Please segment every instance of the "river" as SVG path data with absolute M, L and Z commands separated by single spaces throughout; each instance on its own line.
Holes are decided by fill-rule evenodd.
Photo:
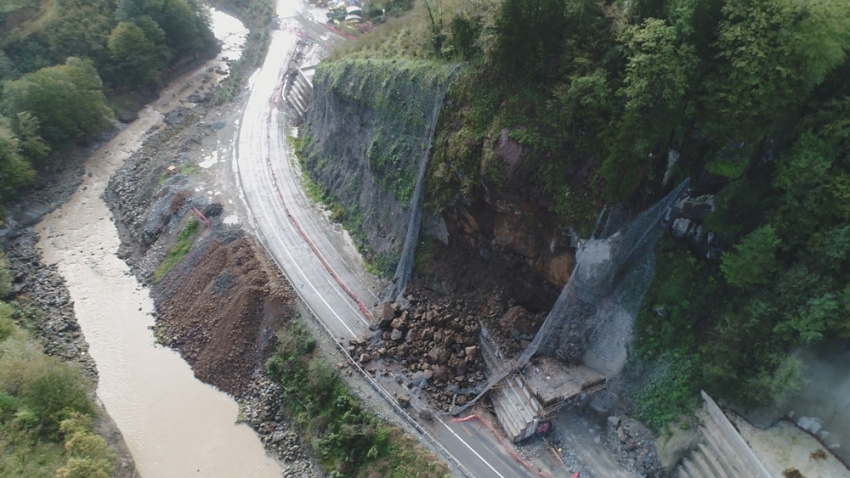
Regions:
M 247 425 L 237 424 L 238 406 L 231 397 L 195 379 L 189 366 L 174 351 L 155 344 L 151 329 L 153 305 L 148 289 L 139 284 L 125 263 L 116 257 L 120 241 L 109 211 L 101 196 L 111 176 L 140 144 L 150 130 L 160 124 L 164 114 L 184 101 L 193 90 L 185 86 L 200 80 L 210 67 L 226 68 L 224 57 L 236 59 L 247 32 L 238 20 L 213 10 L 213 30 L 224 46 L 219 57 L 171 83 L 154 103 L 147 106 L 134 121 L 112 140 L 98 149 L 85 164 L 86 175 L 81 186 L 66 204 L 44 218 L 36 229 L 41 235 L 39 246 L 47 263 L 56 263 L 68 286 L 78 321 L 90 346 L 89 352 L 96 363 L 99 373 L 97 395 L 122 432 L 140 473 L 144 478 L 197 476 L 218 478 L 249 477 L 278 477 L 281 473 L 279 465 L 266 455 L 258 436 Z

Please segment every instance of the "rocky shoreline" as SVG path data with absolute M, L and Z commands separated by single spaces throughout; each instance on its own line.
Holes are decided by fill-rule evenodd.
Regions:
M 46 214 L 65 203 L 79 186 L 85 173 L 83 164 L 95 147 L 72 153 L 62 168 L 51 173 L 41 175 L 31 191 L 12 207 L 5 228 L 0 230 L 0 249 L 6 254 L 12 283 L 10 298 L 17 301 L 30 319 L 22 322 L 23 316 L 16 318 L 19 324 L 31 332 L 41 343 L 45 353 L 65 361 L 79 364 L 86 375 L 96 384 L 98 379 L 97 365 L 88 353 L 89 346 L 75 316 L 74 305 L 64 279 L 58 272 L 56 264 L 46 264 L 37 245 L 40 236 L 32 229 Z M 97 432 L 106 439 L 108 445 L 116 455 L 114 478 L 139 478 L 132 456 L 117 426 L 97 398 L 93 397 L 100 408 L 100 417 L 94 425 Z M 101 143 L 113 135 L 107 135 L 100 138 Z

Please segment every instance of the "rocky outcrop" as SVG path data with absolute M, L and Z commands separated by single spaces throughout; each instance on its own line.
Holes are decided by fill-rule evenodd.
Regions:
M 709 232 L 704 226 L 704 222 L 709 215 L 716 210 L 716 199 L 712 194 L 695 197 L 687 197 L 671 208 L 665 218 L 670 234 L 679 239 L 687 241 L 693 249 L 710 259 L 719 258 L 724 247 L 713 233 Z
M 478 250 L 480 255 L 488 259 L 500 258 L 507 262 L 519 262 L 524 267 L 539 275 L 556 288 L 561 289 L 566 283 L 575 265 L 575 254 L 570 234 L 556 226 L 556 218 L 543 207 L 533 202 L 516 202 L 504 199 L 494 200 L 485 196 L 464 201 L 460 201 L 445 209 L 443 215 L 445 221 L 452 224 L 460 237 L 454 238 Z
M 432 132 L 444 93 L 456 67 L 440 63 L 397 60 L 342 60 L 319 64 L 314 75 L 311 103 L 307 110 L 301 151 L 308 173 L 324 192 L 336 214 L 378 269 L 387 275 L 393 272 L 401 256 L 411 218 L 416 211 L 414 194 L 421 167 L 426 158 Z

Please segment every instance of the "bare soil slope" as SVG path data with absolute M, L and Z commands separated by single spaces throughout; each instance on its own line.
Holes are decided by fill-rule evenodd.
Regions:
M 209 236 L 196 245 L 190 255 L 157 286 L 156 300 L 158 313 L 157 334 L 163 342 L 179 351 L 184 359 L 193 367 L 196 377 L 234 396 L 241 396 L 248 386 L 254 371 L 262 367 L 274 349 L 276 331 L 294 315 L 294 294 L 289 285 L 251 237 L 232 231 Z

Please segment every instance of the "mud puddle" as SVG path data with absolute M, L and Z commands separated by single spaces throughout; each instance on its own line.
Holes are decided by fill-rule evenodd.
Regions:
M 67 284 L 79 323 L 90 346 L 89 352 L 97 364 L 100 378 L 96 393 L 123 434 L 140 472 L 145 478 L 187 476 L 218 477 L 280 477 L 279 465 L 265 455 L 261 442 L 249 427 L 235 424 L 239 408 L 232 398 L 195 379 L 189 366 L 172 350 L 156 345 L 151 331 L 153 306 L 148 290 L 139 284 L 125 263 L 116 257 L 119 241 L 110 213 L 101 197 L 111 175 L 131 152 L 138 147 L 148 131 L 157 126 L 166 112 L 185 103 L 211 68 L 223 71 L 227 68 L 225 57 L 234 59 L 233 42 L 241 42 L 244 37 L 232 18 L 216 12 L 212 18 L 216 24 L 226 23 L 226 28 L 213 29 L 226 44 L 218 58 L 174 82 L 161 94 L 161 98 L 140 113 L 139 118 L 107 144 L 98 149 L 85 164 L 86 176 L 81 186 L 66 204 L 47 216 L 36 229 L 42 235 L 39 244 L 46 262 L 56 263 Z

